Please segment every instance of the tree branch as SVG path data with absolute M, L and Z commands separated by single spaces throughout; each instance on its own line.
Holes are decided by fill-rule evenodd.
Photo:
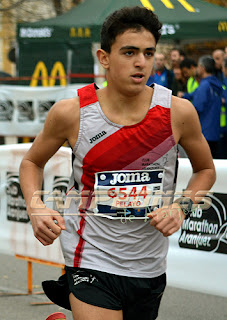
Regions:
M 0 11 L 7 11 L 15 8 L 27 0 L 20 0 L 15 3 L 5 8 L 0 8 Z

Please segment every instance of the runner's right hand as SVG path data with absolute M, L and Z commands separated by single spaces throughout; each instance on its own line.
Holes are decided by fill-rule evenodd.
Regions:
M 52 244 L 56 238 L 58 238 L 61 233 L 62 230 L 66 230 L 65 225 L 64 219 L 60 214 L 60 213 L 54 210 L 50 209 L 46 207 L 47 208 L 37 209 L 30 209 L 29 215 L 32 225 L 35 237 L 45 246 Z

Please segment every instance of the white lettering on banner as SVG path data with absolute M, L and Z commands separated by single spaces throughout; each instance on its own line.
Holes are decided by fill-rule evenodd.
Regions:
M 49 38 L 51 37 L 53 32 L 53 28 L 46 27 L 40 28 L 35 28 L 27 27 L 29 28 L 22 27 L 21 29 L 20 27 L 19 36 L 22 38 Z
M 194 221 L 189 219 L 185 220 L 184 221 L 182 227 L 185 230 L 201 232 L 211 234 L 217 234 L 218 230 L 218 224 L 208 223 L 208 221 L 204 219 L 201 221 Z
M 197 234 L 186 234 L 186 231 L 184 231 L 179 240 L 179 243 L 181 243 L 195 246 L 196 248 L 203 247 L 210 247 L 210 242 L 212 238 L 211 237 L 203 236 L 202 237 L 201 233 Z
M 203 209 L 199 207 L 194 210 L 190 217 L 183 222 L 181 231 L 181 235 L 178 240 L 180 247 L 191 249 L 196 249 L 220 253 L 227 253 L 227 245 L 226 241 L 227 229 L 227 215 L 226 211 L 227 203 L 227 194 L 217 193 L 207 195 L 211 198 L 211 205 L 207 208 Z
M 178 29 L 180 29 L 180 26 L 178 25 L 167 24 L 163 24 L 161 31 L 161 34 L 164 35 L 171 35 L 175 34 Z

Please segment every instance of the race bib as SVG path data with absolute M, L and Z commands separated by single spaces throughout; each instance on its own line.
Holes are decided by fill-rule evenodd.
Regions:
M 134 217 L 139 219 L 143 219 L 158 205 L 154 198 L 157 193 L 163 190 L 164 170 L 138 170 L 136 171 L 113 171 L 99 172 L 95 174 L 95 214 L 103 216 L 112 219 L 130 218 Z

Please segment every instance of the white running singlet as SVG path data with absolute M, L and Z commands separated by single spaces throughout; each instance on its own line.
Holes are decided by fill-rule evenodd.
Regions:
M 174 193 L 177 168 L 177 146 L 174 140 L 171 125 L 170 109 L 171 105 L 171 91 L 161 86 L 155 84 L 151 105 L 144 119 L 135 125 L 124 126 L 113 123 L 104 115 L 97 98 L 95 84 L 90 84 L 78 90 L 80 102 L 80 126 L 78 139 L 73 151 L 73 171 L 69 186 L 66 202 L 69 208 L 65 210 L 64 217 L 67 231 L 63 231 L 60 237 L 66 266 L 71 266 L 92 269 L 124 276 L 150 278 L 159 276 L 166 271 L 166 257 L 168 249 L 168 239 L 160 232 L 150 225 L 150 220 L 145 216 L 154 209 L 162 205 L 163 198 L 159 194 Z

